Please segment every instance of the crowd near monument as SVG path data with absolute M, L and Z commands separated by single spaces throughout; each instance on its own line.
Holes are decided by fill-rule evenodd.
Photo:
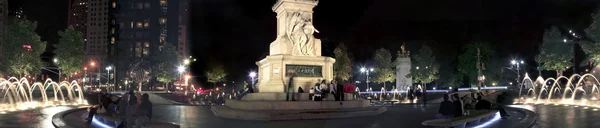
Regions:
M 227 100 L 225 106 L 214 106 L 211 108 L 214 114 L 219 117 L 249 120 L 284 120 L 338 118 L 373 115 L 381 114 L 387 109 L 384 107 L 374 107 L 366 100 L 358 100 L 352 99 L 352 96 L 346 96 L 345 101 L 336 101 L 332 100 L 320 101 L 315 101 L 309 100 L 309 93 L 298 93 L 298 89 L 308 90 L 319 81 L 324 80 L 329 82 L 334 79 L 333 72 L 333 66 L 335 59 L 321 55 L 321 41 L 312 35 L 317 31 L 312 23 L 313 8 L 319 3 L 314 0 L 278 0 L 272 8 L 277 15 L 277 38 L 270 45 L 270 54 L 265 58 L 257 62 L 258 70 L 258 76 L 257 93 L 249 93 L 239 100 Z M 294 101 L 286 101 L 286 93 L 293 93 Z M 293 82 L 288 82 L 292 71 L 294 78 Z

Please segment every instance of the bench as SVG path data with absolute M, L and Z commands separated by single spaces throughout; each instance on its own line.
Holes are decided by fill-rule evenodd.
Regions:
M 392 105 L 390 106 L 394 106 L 394 103 L 399 101 L 393 101 L 387 100 L 382 102 L 384 102 L 383 106 L 384 105 L 386 104 L 384 103 L 388 103 Z
M 94 116 L 94 121 L 97 121 L 97 123 L 102 123 L 100 124 L 105 125 L 111 127 L 117 127 L 121 122 L 121 120 L 117 115 L 113 114 L 108 114 L 100 113 L 95 115 Z M 151 125 L 152 128 L 179 128 L 180 126 L 176 124 L 164 122 L 158 122 L 152 121 L 150 125 Z
M 474 112 L 470 115 L 449 119 L 445 119 L 427 120 L 422 122 L 422 125 L 426 126 L 439 127 L 444 127 L 464 128 L 468 126 L 466 125 L 473 126 L 477 125 L 482 122 L 488 121 L 494 118 L 498 112 L 497 110 L 479 110 Z

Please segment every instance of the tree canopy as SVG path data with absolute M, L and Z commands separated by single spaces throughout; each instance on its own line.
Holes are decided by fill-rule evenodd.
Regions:
M 83 34 L 75 29 L 71 26 L 66 29 L 58 33 L 60 37 L 59 43 L 55 45 L 56 49 L 54 52 L 58 61 L 56 63 L 59 68 L 60 68 L 61 72 L 69 76 L 73 75 L 74 73 L 79 71 L 83 68 L 84 62 L 84 43 Z
M 394 62 L 393 64 L 391 53 L 387 50 L 383 48 L 381 48 L 376 51 L 374 55 L 374 63 L 375 61 L 374 68 L 374 72 L 375 74 L 373 78 L 373 81 L 377 83 L 383 83 L 384 85 L 384 89 L 386 86 L 386 82 L 393 82 L 396 78 L 395 69 L 392 68 L 395 67 Z
M 583 50 L 587 55 L 588 53 L 588 60 L 593 62 L 595 63 L 599 63 L 600 61 L 600 13 L 597 13 L 593 15 L 593 21 L 591 25 L 587 28 L 585 30 L 587 37 L 592 41 L 583 40 L 579 42 L 580 45 Z
M 221 82 L 226 81 L 226 78 L 227 74 L 223 68 L 223 66 L 214 66 L 214 67 L 209 70 L 211 71 L 207 71 L 205 74 L 208 78 L 208 82 L 211 83 L 216 84 L 217 82 Z
M 18 75 L 22 75 L 37 74 L 41 73 L 41 69 L 44 65 L 39 56 L 45 51 L 46 47 L 46 42 L 40 40 L 40 36 L 39 36 L 34 32 L 37 27 L 37 23 L 25 19 L 21 20 L 19 19 L 15 19 L 13 24 L 9 25 L 5 31 L 4 36 L 4 41 L 1 48 L 2 54 L 0 54 L 2 57 L 1 63 L 3 70 L 11 74 Z
M 349 56 L 347 48 L 344 43 L 340 43 L 334 50 L 334 52 L 336 61 L 334 64 L 334 75 L 336 80 L 340 82 L 347 81 L 348 81 L 351 76 L 352 78 L 352 61 Z
M 564 42 L 563 37 L 557 27 L 553 27 L 550 29 L 545 31 L 543 38 L 543 43 L 540 49 L 540 53 L 535 57 L 536 62 L 540 63 L 543 70 L 552 70 L 557 72 L 561 72 L 566 70 L 566 68 L 571 67 L 572 63 L 569 61 L 573 59 L 573 50 L 571 44 Z
M 177 74 L 175 68 L 176 70 L 178 62 L 177 55 L 176 47 L 169 43 L 165 43 L 159 50 L 156 54 L 152 54 L 155 56 L 153 58 L 155 62 L 152 69 L 151 76 L 152 76 L 156 77 L 157 81 L 161 82 L 162 83 L 169 83 L 176 79 L 177 79 Z
M 405 77 L 412 77 L 414 82 L 417 83 L 429 83 L 437 79 L 438 79 L 439 66 L 436 62 L 436 58 L 433 54 L 432 49 L 425 45 L 423 45 L 419 51 L 419 53 L 412 56 L 413 59 L 412 64 L 411 70 L 409 74 Z
M 456 78 L 456 80 L 461 80 L 465 78 L 466 78 L 471 82 L 475 82 L 477 79 L 478 72 L 477 65 L 478 58 L 477 57 L 478 50 L 479 48 L 480 58 L 480 62 L 484 63 L 484 68 L 483 66 L 482 70 L 486 70 L 485 67 L 485 62 L 489 62 L 488 61 L 493 52 L 492 48 L 491 47 L 488 43 L 484 42 L 471 42 L 471 43 L 464 45 L 462 54 L 459 55 L 458 58 L 459 63 L 457 68 L 459 72 L 463 78 Z M 459 81 L 454 81 L 457 82 Z

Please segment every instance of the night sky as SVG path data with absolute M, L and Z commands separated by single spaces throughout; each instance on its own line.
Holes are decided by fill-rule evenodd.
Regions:
M 345 0 L 341 2 L 337 0 L 320 0 L 319 5 L 314 8 L 314 24 L 321 33 L 315 35 L 323 40 L 323 55 L 332 56 L 331 52 L 339 42 L 343 42 L 348 45 L 358 64 L 368 65 L 370 58 L 375 50 L 382 47 L 391 51 L 393 55 L 399 50 L 402 43 L 407 43 L 409 50 L 416 52 L 423 42 L 433 48 L 440 59 L 452 60 L 460 51 L 460 46 L 473 40 L 489 42 L 495 46 L 494 51 L 503 58 L 521 57 L 530 63 L 534 63 L 533 56 L 538 52 L 537 47 L 542 41 L 543 30 L 553 25 L 560 27 L 563 31 L 573 30 L 581 36 L 584 30 L 590 23 L 592 13 L 594 13 L 599 2 L 595 0 L 467 0 L 451 1 L 429 0 Z M 269 45 L 276 37 L 276 14 L 270 9 L 276 0 L 191 0 L 191 47 L 192 55 L 199 60 L 190 67 L 196 75 L 202 77 L 204 70 L 213 65 L 223 65 L 230 74 L 229 79 L 242 79 L 249 71 L 257 70 L 255 62 L 265 57 L 268 53 Z M 10 8 L 23 7 L 27 18 L 38 22 L 39 27 L 37 31 L 41 36 L 43 40 L 53 44 L 58 41 L 57 31 L 66 28 L 67 18 L 67 0 L 9 0 Z M 52 46 L 47 48 L 52 51 Z

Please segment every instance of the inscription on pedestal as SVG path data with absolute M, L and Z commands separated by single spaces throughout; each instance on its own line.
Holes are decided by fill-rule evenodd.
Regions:
M 286 71 L 291 70 L 295 70 L 295 76 L 298 77 L 322 77 L 322 66 L 304 65 L 286 65 Z M 287 77 L 290 74 L 286 74 Z

